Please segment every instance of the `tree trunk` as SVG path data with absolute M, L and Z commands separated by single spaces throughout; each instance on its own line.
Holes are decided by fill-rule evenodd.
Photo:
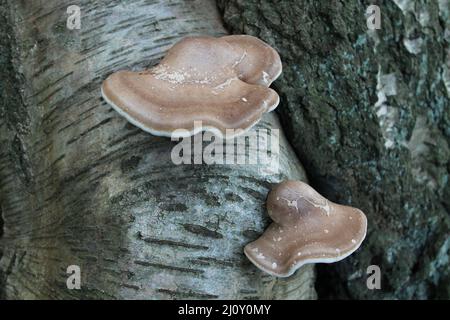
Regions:
M 272 172 L 270 165 L 174 165 L 169 158 L 175 142 L 150 135 L 129 124 L 100 98 L 101 81 L 114 71 L 130 68 L 139 69 L 155 64 L 172 44 L 186 35 L 204 34 L 217 35 L 225 34 L 214 2 L 206 0 L 188 1 L 78 1 L 81 11 L 81 30 L 71 30 L 66 27 L 67 8 L 73 2 L 60 0 L 32 1 L 0 0 L 1 81 L 0 122 L 0 295 L 9 299 L 97 298 L 152 299 L 203 298 L 310 299 L 315 297 L 313 268 L 307 265 L 290 278 L 279 279 L 266 275 L 251 264 L 243 255 L 243 246 L 258 237 L 269 223 L 264 206 L 266 196 L 272 184 L 287 178 L 305 180 L 305 172 L 282 134 L 280 138 L 280 173 Z M 68 265 L 78 265 L 81 269 L 81 290 L 69 290 L 66 286 Z M 277 116 L 272 114 L 264 118 L 257 128 L 279 128 Z
M 218 0 L 225 22 L 234 33 L 245 33 L 257 36 L 268 42 L 280 52 L 284 67 L 283 74 L 275 86 L 282 98 L 278 110 L 288 138 L 306 169 L 311 184 L 323 194 L 336 202 L 361 208 L 368 216 L 368 236 L 360 251 L 338 264 L 319 266 L 318 285 L 319 298 L 450 298 L 450 270 L 449 266 L 450 232 L 450 147 L 450 50 L 450 5 L 448 0 L 429 1 L 423 0 L 280 1 L 262 0 Z M 368 266 L 375 264 L 381 268 L 382 290 L 368 290 L 366 286 L 366 271 Z M 378 5 L 381 12 L 381 30 L 367 30 L 366 11 L 369 5 Z

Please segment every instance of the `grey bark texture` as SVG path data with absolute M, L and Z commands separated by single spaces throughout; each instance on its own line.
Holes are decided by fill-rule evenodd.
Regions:
M 122 69 L 139 69 L 155 64 L 172 44 L 186 35 L 202 34 L 221 35 L 226 33 L 214 2 L 206 0 L 192 1 L 76 1 L 81 10 L 81 30 L 68 30 L 66 8 L 73 2 L 60 0 L 30 1 L 0 0 L 0 87 L 2 96 L 0 102 L 0 296 L 9 299 L 102 298 L 145 299 L 222 298 L 315 299 L 313 266 L 307 266 L 288 279 L 276 279 L 258 270 L 243 256 L 243 246 L 260 235 L 269 222 L 264 205 L 266 196 L 272 184 L 288 178 L 306 180 L 304 170 L 282 133 L 280 139 L 280 168 L 277 174 L 270 165 L 174 165 L 169 158 L 175 142 L 150 135 L 129 124 L 101 99 L 100 83 L 112 72 Z M 81 290 L 68 290 L 66 286 L 68 265 L 80 265 L 82 275 Z M 257 128 L 278 129 L 279 125 L 276 114 L 264 118 Z
M 450 160 L 449 143 L 450 139 L 449 6 L 448 0 L 429 1 L 421 0 L 365 1 L 319 1 L 219 0 L 225 23 L 233 33 L 244 33 L 257 36 L 274 46 L 280 53 L 284 68 L 282 76 L 274 85 L 281 96 L 281 106 L 277 109 L 288 138 L 306 169 L 311 184 L 323 194 L 336 202 L 361 208 L 368 216 L 368 236 L 360 251 L 341 263 L 319 267 L 317 290 L 320 298 L 450 298 L 449 235 L 450 186 L 449 182 Z M 368 290 L 366 286 L 366 268 L 373 264 L 381 266 L 382 290 Z M 366 22 L 366 8 L 373 3 L 381 8 L 381 30 L 369 31 Z

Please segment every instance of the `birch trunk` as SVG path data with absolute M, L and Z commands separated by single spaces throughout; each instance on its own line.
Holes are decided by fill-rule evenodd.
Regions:
M 103 101 L 100 94 L 100 83 L 111 73 L 120 69 L 140 69 L 155 64 L 172 44 L 186 35 L 205 34 L 226 35 L 214 2 L 205 0 L 189 1 L 77 1 L 81 11 L 81 30 L 67 29 L 67 8 L 73 1 L 16 1 L 0 0 L 1 82 L 2 98 L 0 104 L 0 296 L 9 299 L 167 299 L 197 298 L 310 299 L 315 298 L 313 267 L 305 267 L 288 279 L 276 279 L 257 270 L 243 255 L 243 246 L 260 235 L 269 222 L 264 205 L 266 196 L 272 184 L 287 178 L 305 180 L 305 173 L 282 133 L 280 137 L 279 173 L 272 172 L 270 165 L 173 165 L 169 155 L 176 142 L 152 136 L 129 124 Z M 67 290 L 68 265 L 79 265 L 81 270 L 81 290 Z M 257 127 L 279 129 L 277 117 L 271 113 Z

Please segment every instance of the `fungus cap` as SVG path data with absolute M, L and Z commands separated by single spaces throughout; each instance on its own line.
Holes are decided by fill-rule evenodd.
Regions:
M 222 38 L 206 37 L 187 37 L 175 44 L 157 66 L 143 72 L 121 71 L 112 74 L 102 84 L 102 95 L 111 106 L 133 124 L 152 134 L 171 137 L 176 129 L 185 129 L 186 134 L 181 133 L 179 137 L 197 134 L 194 121 L 201 121 L 203 130 L 211 131 L 220 136 L 225 136 L 226 129 L 241 129 L 235 133 L 243 133 L 257 123 L 264 113 L 272 111 L 279 103 L 278 94 L 267 86 L 281 74 L 281 62 L 277 52 L 259 39 L 249 36 L 227 36 Z
M 245 246 L 244 252 L 251 262 L 264 271 L 272 275 L 280 277 L 286 277 L 291 275 L 303 265 L 311 263 L 332 263 L 344 259 L 358 249 L 365 237 L 367 228 L 367 219 L 363 212 L 358 209 L 333 203 L 322 196 L 307 184 L 299 181 L 284 181 L 276 186 L 268 195 L 267 204 L 268 214 L 274 221 L 259 239 Z

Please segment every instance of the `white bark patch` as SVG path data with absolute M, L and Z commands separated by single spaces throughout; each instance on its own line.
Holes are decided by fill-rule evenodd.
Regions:
M 406 37 L 403 41 L 403 43 L 408 52 L 409 52 L 416 55 L 419 54 L 422 50 L 423 43 L 423 39 L 422 38 L 410 39 L 406 39 Z
M 397 108 L 388 105 L 388 96 L 395 96 L 397 93 L 396 77 L 394 73 L 386 74 L 381 74 L 381 68 L 379 68 L 377 79 L 377 93 L 378 99 L 374 107 L 379 120 L 379 123 L 385 142 L 384 144 L 387 149 L 395 147 L 395 124 L 397 120 L 398 116 L 398 112 Z

